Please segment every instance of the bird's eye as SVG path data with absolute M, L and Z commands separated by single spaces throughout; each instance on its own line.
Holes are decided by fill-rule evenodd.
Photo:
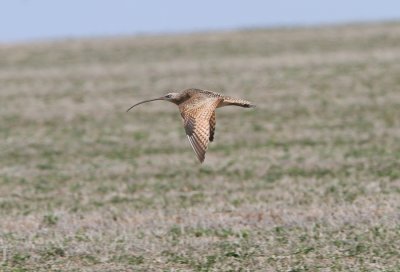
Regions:
M 169 94 L 164 97 L 168 98 L 171 98 L 172 96 L 173 95 Z

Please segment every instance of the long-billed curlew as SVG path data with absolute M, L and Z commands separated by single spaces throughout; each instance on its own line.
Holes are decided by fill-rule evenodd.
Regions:
M 220 107 L 232 105 L 247 108 L 255 107 L 255 105 L 246 100 L 234 98 L 211 91 L 191 88 L 178 92 L 169 93 L 161 97 L 140 102 L 130 107 L 127 111 L 140 104 L 157 100 L 165 100 L 178 105 L 181 115 L 183 119 L 184 127 L 190 143 L 198 158 L 201 164 L 204 160 L 209 141 L 213 142 L 216 123 L 216 117 L 215 110 Z

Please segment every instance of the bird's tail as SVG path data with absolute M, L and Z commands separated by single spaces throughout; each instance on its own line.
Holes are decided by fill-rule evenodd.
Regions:
M 231 105 L 238 106 L 246 108 L 252 108 L 256 107 L 256 105 L 246 100 L 230 97 L 224 97 L 222 102 L 219 107 L 227 106 Z

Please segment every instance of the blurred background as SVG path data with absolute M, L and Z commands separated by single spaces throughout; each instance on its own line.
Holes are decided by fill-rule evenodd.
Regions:
M 114 1 L 98 0 L 81 1 L 77 0 L 65 1 L 37 0 L 17 0 L 13 1 L 2 1 L 0 8 L 0 42 L 7 42 L 42 39 L 105 36 L 186 32 L 234 29 L 241 28 L 295 26 L 397 20 L 400 15 L 400 3 L 394 0 L 372 1 L 353 0 L 321 1 L 316 0 L 294 1 L 289 0 L 277 1 L 268 1 L 252 0 L 247 2 L 239 1 L 212 1 L 190 2 L 181 0 L 163 1 L 138 1 L 118 0 Z
M 316 1 L 239 1 L 17 0 L 2 0 L 0 4 L 0 271 L 400 271 L 400 76 L 400 1 Z M 184 89 L 190 87 L 208 89 L 252 101 L 258 108 L 225 107 L 217 110 L 215 137 L 208 149 L 204 163 L 200 165 L 186 137 L 177 106 L 157 100 L 125 112 L 133 103 L 163 95 L 169 89 Z

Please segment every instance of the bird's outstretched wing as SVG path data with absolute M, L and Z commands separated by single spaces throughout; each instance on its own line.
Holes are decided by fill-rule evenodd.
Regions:
M 197 100 L 189 101 L 180 107 L 181 114 L 183 118 L 185 130 L 188 137 L 190 143 L 197 156 L 200 162 L 203 162 L 205 158 L 205 154 L 210 140 L 212 141 L 214 132 L 215 124 L 215 110 L 218 105 L 223 99 L 213 97 L 211 98 L 204 98 Z

